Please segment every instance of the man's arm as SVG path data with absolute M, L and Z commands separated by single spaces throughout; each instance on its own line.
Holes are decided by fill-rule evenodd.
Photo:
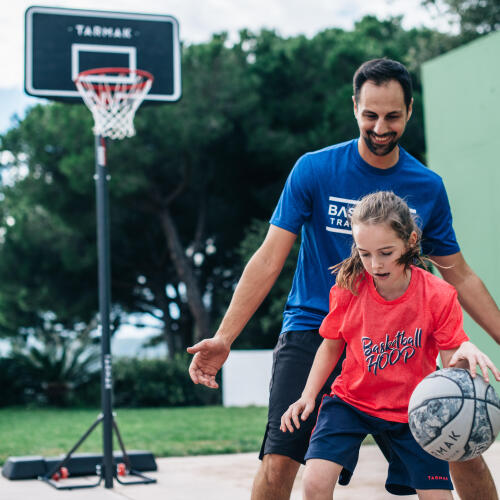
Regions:
M 206 339 L 187 349 L 188 353 L 195 354 L 189 369 L 190 376 L 194 383 L 199 383 L 216 389 L 218 385 L 215 381 L 215 376 L 229 355 L 230 347 L 269 292 L 280 273 L 294 243 L 297 235 L 273 225 L 271 225 L 263 243 L 248 262 L 238 283 L 229 306 L 214 337 L 210 339 Z
M 454 286 L 458 293 L 458 298 L 461 305 L 474 320 L 500 345 L 500 310 L 484 284 L 466 262 L 461 252 L 447 256 L 432 256 L 432 260 L 438 264 L 438 268 L 444 280 Z

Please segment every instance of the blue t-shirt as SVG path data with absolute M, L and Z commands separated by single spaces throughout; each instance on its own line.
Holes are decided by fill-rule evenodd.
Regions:
M 399 163 L 388 169 L 374 168 L 360 157 L 356 139 L 314 152 L 308 153 L 299 159 L 292 170 L 270 221 L 274 225 L 296 234 L 301 230 L 301 245 L 292 286 L 285 308 L 282 331 L 318 329 L 328 310 L 329 289 L 335 284 L 335 277 L 328 269 L 349 256 L 352 243 L 352 236 L 348 216 L 359 199 L 373 191 L 390 190 L 405 200 L 416 217 L 422 232 L 422 248 L 424 254 L 442 256 L 458 253 L 459 248 L 452 225 L 452 217 L 446 192 L 441 177 L 426 167 L 399 146 Z

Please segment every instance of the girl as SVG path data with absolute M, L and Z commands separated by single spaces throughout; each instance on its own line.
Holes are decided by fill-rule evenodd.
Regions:
M 351 256 L 332 269 L 339 274 L 330 294 L 330 311 L 321 325 L 320 332 L 324 339 L 317 353 L 301 398 L 289 407 L 281 418 L 281 430 L 293 432 L 312 412 L 316 397 L 346 345 L 346 354 L 341 373 L 333 383 L 331 395 L 324 397 L 306 456 L 306 467 L 303 479 L 304 499 L 331 499 L 336 481 L 346 485 L 355 468 L 361 443 L 367 434 L 375 434 L 388 441 L 393 454 L 400 459 L 393 462 L 390 456 L 386 490 L 396 494 L 417 493 L 420 500 L 452 499 L 448 463 L 435 458 L 420 448 L 409 431 L 407 414 L 409 399 L 416 385 L 427 375 L 435 370 L 438 351 L 444 367 L 467 363 L 474 377 L 476 364 L 480 365 L 484 377 L 487 381 L 487 366 L 500 381 L 500 374 L 489 359 L 470 343 L 462 327 L 462 314 L 455 289 L 444 281 L 412 264 L 416 261 L 423 262 L 419 254 L 420 244 L 419 231 L 405 202 L 391 192 L 384 191 L 365 196 L 354 209 L 351 220 L 354 241 Z

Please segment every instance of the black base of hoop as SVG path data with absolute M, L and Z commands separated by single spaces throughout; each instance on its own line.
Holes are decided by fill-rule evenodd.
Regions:
M 55 466 L 61 462 L 62 457 L 26 456 L 12 457 L 8 457 L 2 469 L 2 476 L 7 479 L 15 481 L 20 480 L 32 480 L 47 475 L 49 471 L 53 470 Z M 95 475 L 97 466 L 102 464 L 103 454 L 83 453 L 73 453 L 65 466 L 68 470 L 70 477 L 78 477 Z M 133 450 L 126 452 L 133 470 L 141 472 L 153 472 L 158 470 L 156 459 L 150 451 Z M 113 454 L 113 461 L 115 466 L 124 462 L 123 452 L 116 450 Z
M 43 467 L 43 472 L 39 472 L 35 477 L 55 488 L 63 490 L 90 488 L 99 486 L 103 479 L 106 481 L 110 474 L 106 470 L 104 455 L 83 455 L 77 456 L 73 454 L 88 437 L 100 424 L 105 422 L 105 416 L 101 413 L 94 422 L 64 457 L 46 460 L 37 457 L 33 460 L 29 460 L 29 456 L 10 459 L 2 470 L 2 474 L 10 479 L 27 479 L 30 472 L 39 470 Z M 144 464 L 144 451 L 139 458 L 135 457 L 135 463 L 132 463 L 132 454 L 127 453 L 113 414 L 112 419 L 112 426 L 120 446 L 121 454 L 113 453 L 111 464 L 112 469 L 111 474 L 120 484 L 128 485 L 135 484 L 150 484 L 155 483 L 156 479 L 150 478 L 142 474 L 138 469 L 146 467 L 150 470 L 158 470 L 152 454 L 149 459 L 149 463 Z M 99 481 L 91 483 L 68 484 L 59 482 L 60 479 L 66 479 L 71 476 L 84 476 L 96 474 Z M 123 481 L 118 477 L 127 475 L 140 478 Z

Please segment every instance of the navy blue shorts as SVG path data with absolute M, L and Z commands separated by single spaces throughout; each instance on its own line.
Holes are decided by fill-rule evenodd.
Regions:
M 299 429 L 292 433 L 288 432 L 284 433 L 280 430 L 281 418 L 290 405 L 299 399 L 306 383 L 316 352 L 323 340 L 317 329 L 307 331 L 293 331 L 282 333 L 279 338 L 273 354 L 273 362 L 269 401 L 268 422 L 259 457 L 261 460 L 265 454 L 277 454 L 287 456 L 300 463 L 305 463 L 304 457 L 307 450 L 312 431 L 316 423 L 318 410 L 324 395 L 330 393 L 332 383 L 341 370 L 341 366 L 345 356 L 344 352 L 318 396 L 315 409 Z M 391 453 L 386 442 L 375 437 L 376 441 L 388 461 Z M 343 477 L 351 477 L 347 471 L 343 471 Z
M 377 436 L 388 443 L 392 454 L 389 460 L 388 474 L 385 486 L 390 493 L 398 495 L 415 494 L 416 489 L 428 490 L 432 489 L 453 490 L 450 478 L 448 462 L 436 458 L 424 451 L 414 439 L 407 424 L 387 421 L 367 414 L 346 403 L 337 397 L 325 396 L 321 405 L 316 425 L 313 431 L 305 459 L 322 459 L 331 461 L 343 466 L 349 475 L 342 473 L 339 478 L 339 484 L 347 484 L 357 464 L 360 446 L 367 434 Z

